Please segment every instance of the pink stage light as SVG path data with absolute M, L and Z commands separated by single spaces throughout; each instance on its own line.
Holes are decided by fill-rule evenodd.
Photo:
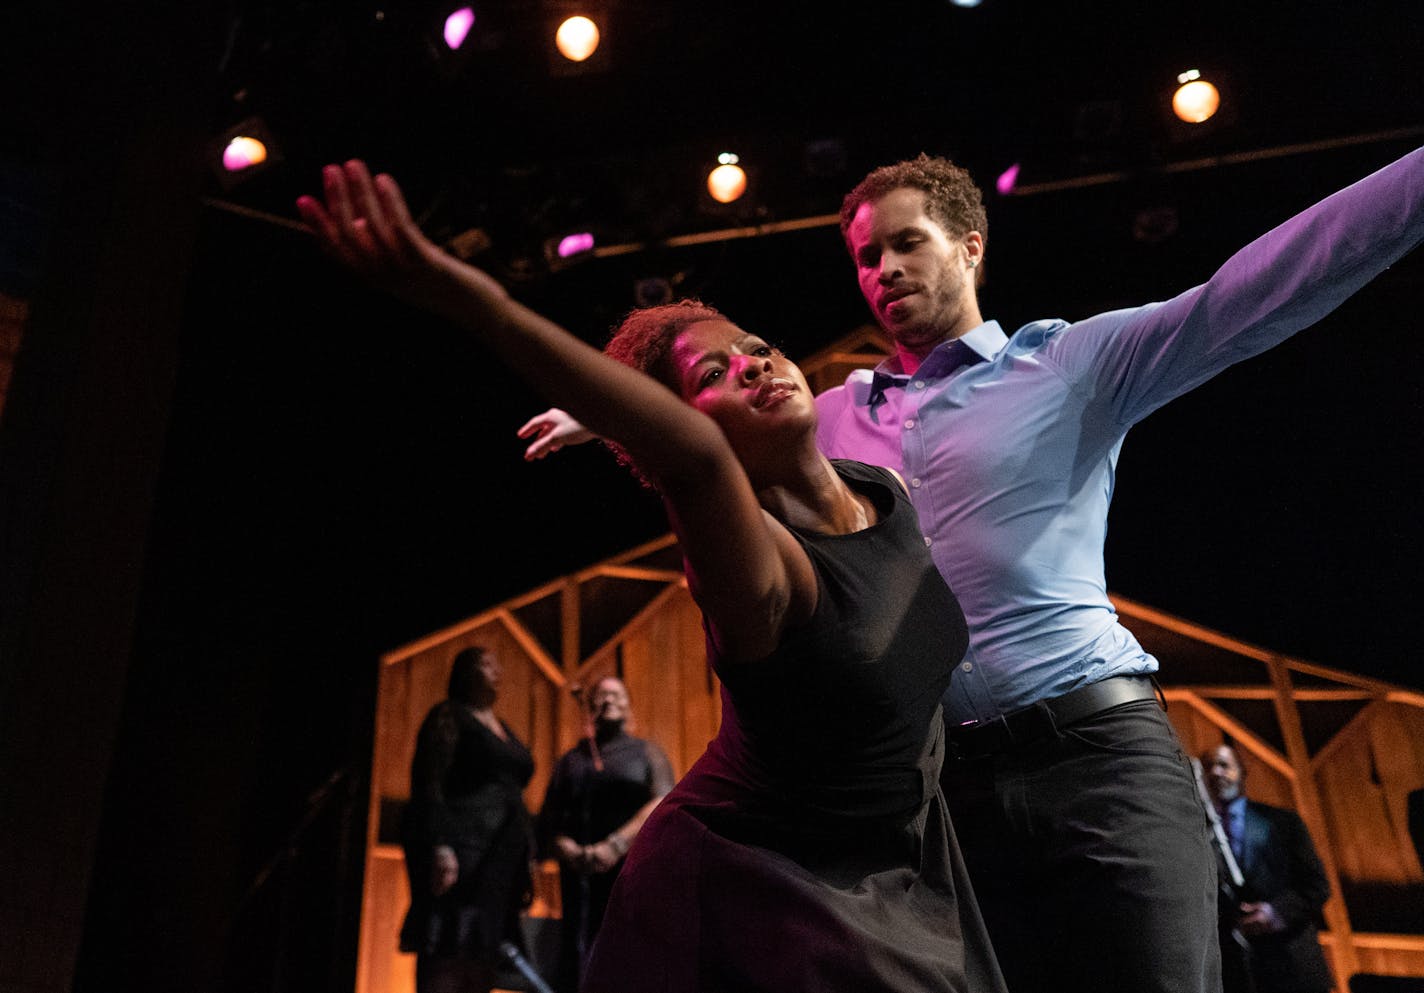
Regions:
M 1008 195 L 1012 193 L 1016 186 L 1021 167 L 1020 163 L 1015 163 L 1003 172 L 996 180 L 996 189 L 1002 195 Z
M 445 42 L 451 50 L 459 49 L 466 39 L 475 22 L 475 11 L 469 7 L 463 7 L 450 14 L 445 21 L 443 34 Z
M 246 136 L 239 136 L 233 138 L 224 149 L 222 160 L 224 168 L 231 172 L 238 172 L 259 164 L 267 159 L 267 148 L 260 140 Z
M 594 234 L 587 232 L 568 234 L 559 241 L 556 251 L 559 258 L 565 259 L 593 250 L 595 243 Z

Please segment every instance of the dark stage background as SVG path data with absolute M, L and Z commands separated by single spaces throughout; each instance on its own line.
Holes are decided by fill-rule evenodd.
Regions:
M 972 11 L 932 2 L 838 7 L 624 2 L 613 6 L 607 70 L 549 77 L 547 61 L 518 48 L 535 4 L 488 7 L 491 40 L 461 63 L 434 60 L 418 40 L 435 8 L 416 4 L 242 3 L 186 14 L 181 31 L 159 19 L 91 28 L 78 43 L 109 75 L 35 66 L 78 103 L 43 109 L 42 89 L 5 140 L 7 294 L 46 296 L 65 284 L 55 240 L 70 231 L 69 188 L 94 179 L 54 158 L 88 125 L 122 145 L 110 97 L 89 111 L 81 99 L 109 90 L 138 102 L 151 94 L 143 56 L 192 42 L 200 53 L 161 79 L 198 95 L 177 107 L 192 175 L 204 142 L 244 115 L 260 113 L 284 145 L 278 167 L 229 190 L 207 175 L 183 191 L 192 251 L 161 264 L 157 279 L 181 295 L 168 406 L 137 578 L 134 621 L 111 754 L 96 754 L 106 785 L 74 988 L 349 990 L 352 980 L 376 658 L 382 652 L 666 530 L 659 506 L 594 445 L 528 466 L 513 431 L 546 404 L 517 376 L 451 330 L 337 273 L 289 226 L 291 197 L 316 186 L 321 162 L 358 155 L 402 178 L 432 232 L 444 237 L 481 227 L 494 243 L 485 259 L 525 301 L 595 342 L 632 303 L 639 279 L 666 278 L 804 357 L 868 319 L 834 227 L 596 259 L 550 274 L 537 264 L 537 241 L 577 216 L 626 241 L 827 213 L 867 167 L 926 151 L 958 157 L 990 188 L 999 169 L 1021 160 L 1027 186 L 1115 173 L 1109 182 L 1007 198 L 990 193 L 984 312 L 1007 327 L 1161 299 L 1200 281 L 1249 238 L 1420 143 L 1424 122 L 1417 54 L 1424 13 L 1407 3 L 1210 2 L 1164 14 L 1134 2 L 1054 6 L 993 0 Z M 1424 688 L 1413 647 L 1424 540 L 1417 500 L 1424 404 L 1419 317 L 1424 257 L 1416 251 L 1313 330 L 1209 383 L 1136 427 L 1124 447 L 1106 558 L 1112 591 L 1299 658 Z M 1180 130 L 1159 112 L 1173 74 L 1196 63 L 1224 74 L 1230 111 L 1199 135 Z M 729 146 L 742 151 L 754 183 L 746 204 L 717 210 L 693 192 L 706 159 Z M 155 204 L 168 197 L 115 166 L 93 194 L 101 208 L 127 189 Z M 96 211 L 78 230 L 122 239 L 122 215 Z M 16 404 L 45 388 L 20 355 Z M 40 41 L 56 39 L 54 24 L 25 24 Z M 86 396 L 71 389 L 56 401 L 82 408 Z M 161 227 L 136 244 L 164 245 Z

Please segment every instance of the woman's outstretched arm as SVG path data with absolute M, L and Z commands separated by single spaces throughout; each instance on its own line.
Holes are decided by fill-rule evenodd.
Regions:
M 775 647 L 792 609 L 814 595 L 814 579 L 804 553 L 787 531 L 762 510 L 738 460 L 717 425 L 653 379 L 614 360 L 514 300 L 489 275 L 450 256 L 426 238 L 413 221 L 397 184 L 387 175 L 372 177 L 362 162 L 354 161 L 323 169 L 324 204 L 311 196 L 299 198 L 298 209 L 326 253 L 379 287 L 471 331 L 548 398 L 562 405 L 590 430 L 622 445 L 659 488 L 688 560 L 691 584 L 715 591 L 715 596 L 701 599 L 714 635 L 733 657 L 756 658 Z

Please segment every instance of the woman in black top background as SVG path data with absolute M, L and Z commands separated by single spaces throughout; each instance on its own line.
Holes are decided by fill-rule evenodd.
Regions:
M 403 818 L 402 835 L 412 900 L 400 934 L 401 951 L 416 952 L 418 993 L 486 993 L 494 986 L 500 943 L 509 940 L 522 947 L 517 918 L 530 893 L 531 823 L 521 795 L 533 772 L 533 759 L 524 744 L 493 713 L 501 672 L 499 661 L 486 649 L 470 646 L 453 657 L 447 698 L 429 711 L 419 730 L 411 775 L 411 799 Z

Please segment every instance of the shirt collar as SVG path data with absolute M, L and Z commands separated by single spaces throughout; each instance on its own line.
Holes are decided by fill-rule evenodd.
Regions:
M 957 338 L 942 342 L 929 353 L 916 371 L 916 379 L 940 379 L 946 377 L 962 365 L 972 365 L 982 361 L 992 360 L 1008 341 L 997 321 L 987 321 Z M 866 402 L 867 406 L 873 407 L 884 398 L 885 390 L 893 386 L 903 386 L 912 378 L 901 371 L 899 354 L 891 356 L 879 364 L 873 372 Z

